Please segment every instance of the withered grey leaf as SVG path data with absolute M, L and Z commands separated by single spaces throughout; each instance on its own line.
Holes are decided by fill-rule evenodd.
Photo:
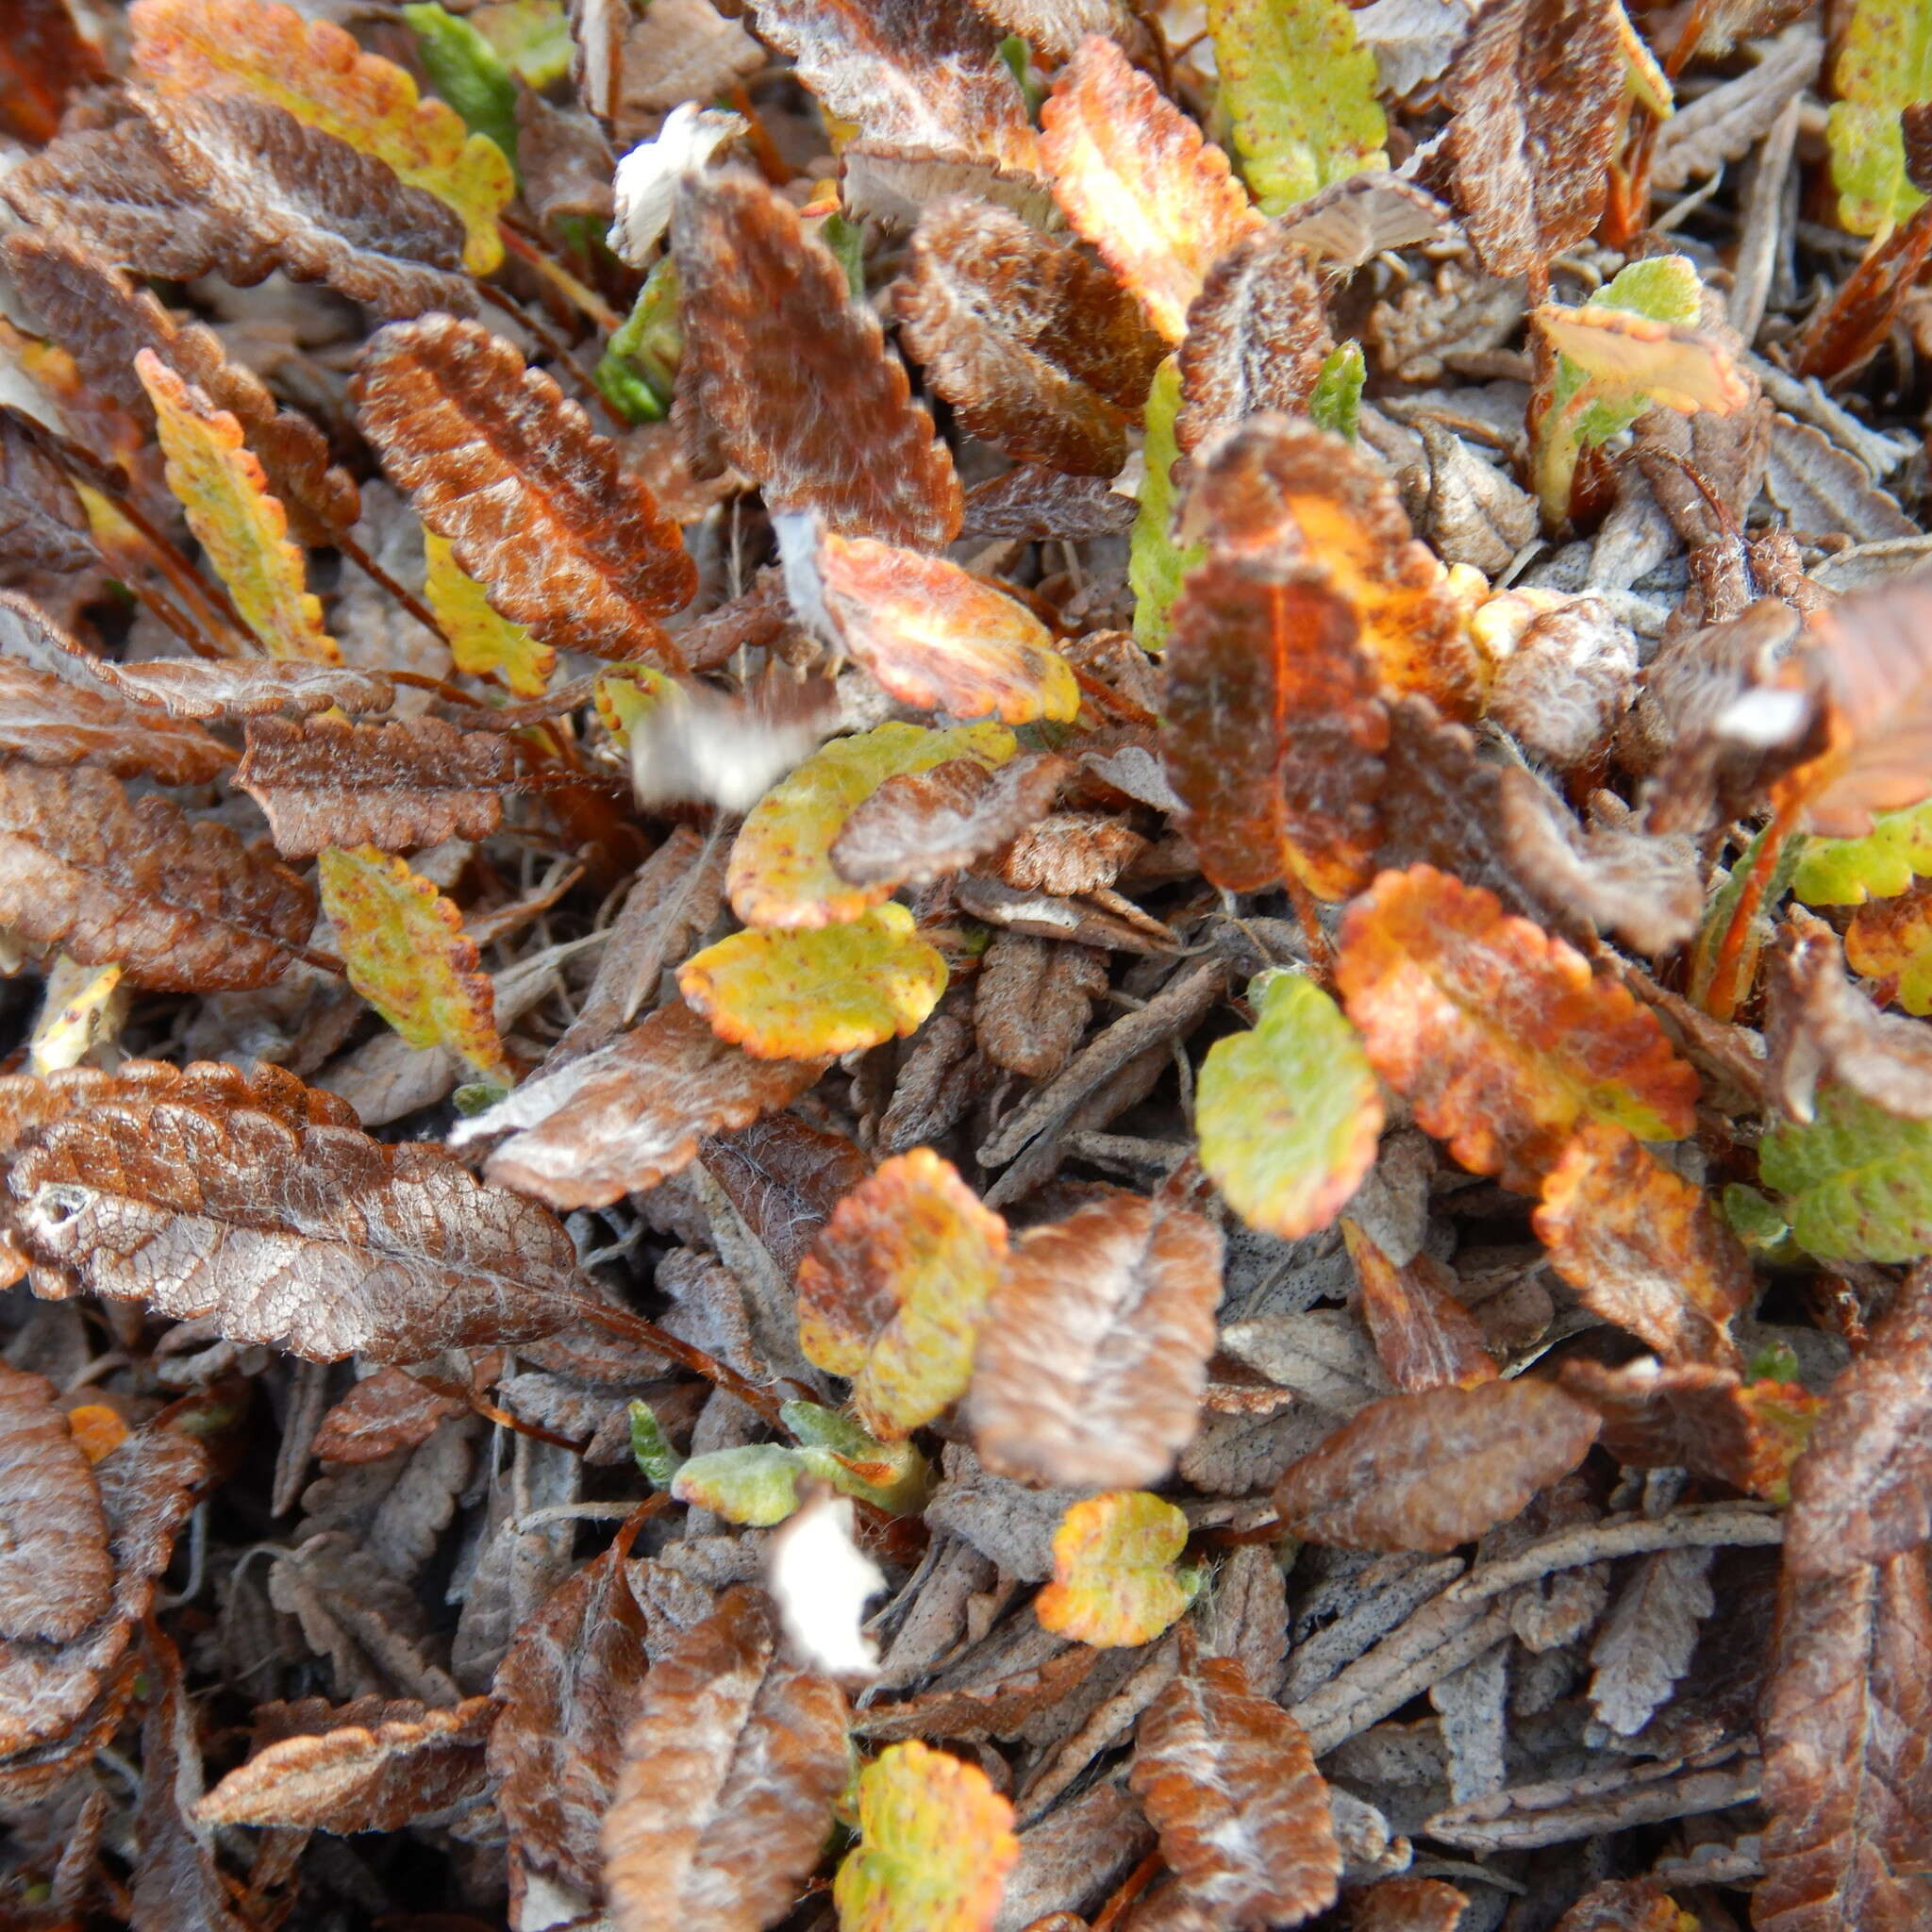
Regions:
M 1454 229 L 1449 209 L 1415 183 L 1387 170 L 1370 170 L 1334 183 L 1285 212 L 1276 225 L 1285 238 L 1307 252 L 1326 277 L 1348 275 L 1378 254 L 1446 238 Z M 1468 20 L 1464 0 L 1433 0 L 1446 9 Z M 1365 18 L 1372 8 L 1357 9 Z
M 0 419 L 0 581 L 14 582 L 35 571 L 59 574 L 83 572 L 94 561 L 95 552 L 84 510 L 70 480 L 30 434 L 9 416 Z
M 1094 997 L 1106 990 L 1108 980 L 1108 956 L 1098 948 L 1043 939 L 1011 930 L 996 933 L 982 958 L 975 989 L 974 1029 L 987 1055 L 995 1064 L 1037 1081 L 1050 1079 L 1065 1066 L 1086 1031 Z
M 1600 1722 L 1624 1737 L 1640 1732 L 1689 1667 L 1702 1624 L 1716 1607 L 1708 1574 L 1714 1551 L 1690 1547 L 1653 1552 L 1636 1560 L 1591 1648 L 1591 1705 Z
M 204 659 L 155 659 L 126 664 L 82 655 L 87 673 L 145 708 L 181 719 L 232 720 L 256 717 L 284 709 L 308 715 L 334 707 L 353 715 L 387 711 L 394 698 L 394 685 L 380 672 L 289 660 Z
M 849 814 L 831 847 L 832 864 L 841 876 L 859 884 L 924 884 L 1002 849 L 1047 812 L 1070 769 L 1065 759 L 1049 753 L 1029 753 L 990 771 L 976 759 L 953 759 L 924 772 L 891 776 Z
M 1138 513 L 1138 502 L 1104 478 L 1073 476 L 1038 465 L 1021 465 L 965 492 L 962 537 L 1077 540 L 1082 538 L 1124 534 L 1131 529 Z

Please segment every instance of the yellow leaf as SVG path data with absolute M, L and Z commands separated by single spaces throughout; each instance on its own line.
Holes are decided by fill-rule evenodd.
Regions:
M 675 680 L 652 666 L 636 661 L 614 665 L 597 675 L 591 695 L 603 724 L 621 747 L 629 751 L 631 729 L 641 719 L 656 711 L 663 704 L 676 702 L 680 693 Z
M 329 847 L 319 856 L 318 871 L 324 907 L 334 926 L 351 986 L 413 1047 L 448 1046 L 486 1075 L 507 1085 L 514 1078 L 495 1025 L 491 979 L 480 970 L 477 948 L 462 932 L 460 912 L 427 879 L 412 872 L 405 860 L 366 845 L 353 849 Z
M 999 1910 L 1008 1873 L 1019 1856 L 1011 1807 L 978 1768 L 910 1739 L 890 1746 L 860 1773 L 857 1785 L 860 1844 L 844 1858 L 832 1887 L 841 1932 L 989 1932 Z
M 261 464 L 245 447 L 240 424 L 232 414 L 215 408 L 202 390 L 185 381 L 146 348 L 136 355 L 135 367 L 156 408 L 169 487 L 183 506 L 189 525 L 226 586 L 240 615 L 271 658 L 340 664 L 341 653 L 323 625 L 320 601 L 307 591 L 304 555 L 288 538 L 284 506 L 269 492 Z
M 491 605 L 482 587 L 461 570 L 446 539 L 425 529 L 425 598 L 448 638 L 456 669 L 470 675 L 495 677 L 518 698 L 533 698 L 543 693 L 556 663 L 556 649 L 536 640 L 525 626 L 504 618 Z
M 1036 1599 L 1036 1615 L 1045 1628 L 1096 1647 L 1138 1646 L 1156 1640 L 1182 1615 L 1198 1589 L 1198 1578 L 1174 1568 L 1189 1535 L 1187 1519 L 1178 1507 L 1146 1491 L 1108 1491 L 1070 1506 L 1053 1538 L 1054 1576 Z
M 475 275 L 491 273 L 504 257 L 497 219 L 515 192 L 508 158 L 488 135 L 469 133 L 460 116 L 441 99 L 420 99 L 413 76 L 392 61 L 361 51 L 349 32 L 328 21 L 305 21 L 291 8 L 260 0 L 139 0 L 129 12 L 135 67 L 141 77 L 166 93 L 246 92 L 261 98 L 389 165 L 401 179 L 434 195 L 459 215 L 466 228 L 465 264 Z
M 890 693 L 909 705 L 968 718 L 992 714 L 1010 726 L 1043 719 L 1069 723 L 1079 711 L 1080 692 L 1072 668 L 1058 653 L 1047 629 L 1024 606 L 980 581 L 953 562 L 868 539 L 849 540 L 828 533 L 822 539 L 818 558 L 825 604 L 852 655 Z
M 727 869 L 727 890 L 734 911 L 747 925 L 793 928 L 824 926 L 848 922 L 891 897 L 891 883 L 858 887 L 841 878 L 831 862 L 830 849 L 852 811 L 891 776 L 925 771 L 950 759 L 972 757 L 991 769 L 1012 758 L 1018 743 L 1005 724 L 988 723 L 938 731 L 893 721 L 863 734 L 828 743 L 773 788 L 750 813 L 734 844 Z
M 814 1365 L 853 1380 L 852 1405 L 862 1425 L 882 1441 L 897 1441 L 939 1414 L 966 1389 L 987 1300 L 1004 1266 L 1008 1237 L 1003 1217 L 985 1208 L 950 1164 L 928 1149 L 916 1149 L 887 1162 L 841 1199 L 797 1270 L 797 1301 L 800 1348 Z
M 759 1058 L 816 1058 L 841 1055 L 914 1032 L 935 1007 L 947 983 L 947 967 L 939 952 L 916 935 L 909 909 L 888 903 L 843 925 L 795 932 L 754 929 L 736 933 L 695 955 L 679 972 L 679 986 L 688 1004 L 707 1017 L 716 1034 Z
M 93 1047 L 115 1037 L 125 1018 L 129 996 L 123 985 L 125 968 L 118 963 L 101 967 L 78 964 L 63 953 L 58 956 L 46 980 L 42 1010 L 30 1044 L 30 1073 L 40 1076 L 78 1065 Z

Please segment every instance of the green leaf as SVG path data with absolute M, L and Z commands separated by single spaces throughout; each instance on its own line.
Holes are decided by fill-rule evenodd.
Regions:
M 1169 612 L 1186 571 L 1206 557 L 1205 546 L 1195 545 L 1184 551 L 1175 544 L 1172 528 L 1177 500 L 1170 471 L 1179 453 L 1174 426 L 1181 400 L 1178 358 L 1170 356 L 1158 369 L 1145 407 L 1144 472 L 1140 488 L 1140 512 L 1131 537 L 1128 577 L 1136 601 L 1133 635 L 1145 650 L 1156 653 L 1164 647 L 1169 625 Z
M 1875 815 L 1872 831 L 1857 839 L 1806 838 L 1792 882 L 1794 894 L 1807 905 L 1862 904 L 1868 899 L 1892 898 L 1909 890 L 1915 874 L 1932 876 L 1932 798 L 1906 809 Z
M 798 1507 L 797 1479 L 803 1466 L 798 1453 L 781 1444 L 760 1443 L 712 1451 L 689 1458 L 678 1468 L 669 1486 L 674 1499 L 704 1507 L 732 1523 L 758 1527 L 772 1526 L 791 1515 Z
M 1324 359 L 1308 400 L 1308 414 L 1317 426 L 1341 435 L 1352 441 L 1357 441 L 1360 401 L 1366 375 L 1364 353 L 1358 343 L 1351 340 L 1337 346 Z
M 1854 234 L 1878 236 L 1910 215 L 1925 199 L 1907 179 L 1899 110 L 1932 97 L 1932 8 L 1904 0 L 1854 0 L 1833 76 L 1837 99 L 1828 110 L 1826 135 L 1840 225 Z
M 1807 1125 L 1781 1125 L 1764 1138 L 1760 1147 L 1760 1178 L 1780 1195 L 1798 1244 L 1824 1260 L 1913 1261 L 1932 1250 L 1932 1122 L 1907 1121 L 1889 1114 L 1844 1087 L 1821 1088 L 1814 1120 Z
M 1368 169 L 1387 168 L 1387 122 L 1377 99 L 1376 59 L 1358 43 L 1351 13 L 1341 0 L 1208 0 L 1208 18 L 1223 95 L 1246 180 L 1266 215 L 1277 216 L 1332 184 Z
M 489 0 L 467 17 L 491 43 L 505 67 L 537 90 L 546 89 L 568 74 L 575 49 L 566 10 L 559 0 Z
M 630 1442 L 634 1457 L 641 1472 L 656 1490 L 669 1489 L 685 1459 L 672 1448 L 651 1406 L 641 1399 L 629 1403 Z
M 920 1513 L 931 1486 L 931 1470 L 926 1458 L 910 1441 L 889 1444 L 878 1441 L 847 1416 L 811 1401 L 792 1400 L 782 1405 L 779 1418 L 803 1446 L 797 1451 L 802 1466 L 833 1485 L 840 1492 L 852 1495 L 901 1517 Z
M 1768 1256 L 1786 1246 L 1791 1230 L 1780 1207 L 1760 1191 L 1743 1183 L 1726 1183 L 1721 1196 L 1722 1212 L 1728 1226 L 1754 1255 Z
M 1710 993 L 1724 938 L 1767 841 L 1774 829 L 1768 824 L 1755 836 L 1708 903 L 1690 952 L 1690 998 L 1701 1007 Z M 1740 993 L 1756 979 L 1757 957 L 1772 935 L 1770 914 L 1789 891 L 1802 841 L 1790 839 L 1780 851 L 1763 893 L 1746 949 L 1736 971 L 1735 983 Z
M 632 423 L 663 420 L 668 414 L 683 346 L 679 317 L 679 285 L 674 259 L 668 254 L 653 266 L 625 323 L 613 333 L 592 375 L 599 390 Z
M 488 135 L 515 168 L 517 163 L 516 84 L 494 46 L 470 22 L 425 2 L 403 6 L 401 12 L 416 36 L 418 56 L 436 92 L 455 108 L 471 132 Z
M 1223 1039 L 1210 1047 L 1200 1071 L 1195 1112 L 1201 1162 L 1233 1208 L 1250 1225 L 1292 1241 L 1332 1224 L 1374 1161 L 1384 1117 L 1378 1084 L 1357 1031 L 1327 994 L 1307 978 L 1286 971 L 1260 976 L 1249 989 L 1257 1022 L 1253 1031 Z
M 820 226 L 819 241 L 845 270 L 850 296 L 855 302 L 863 302 L 866 296 L 863 253 L 863 226 L 835 210 Z
M 1031 71 L 1031 48 L 1023 35 L 1009 34 L 1000 42 L 998 50 L 1000 57 L 1009 69 L 1026 103 L 1028 117 L 1037 124 L 1039 111 L 1047 91 L 1034 79 Z

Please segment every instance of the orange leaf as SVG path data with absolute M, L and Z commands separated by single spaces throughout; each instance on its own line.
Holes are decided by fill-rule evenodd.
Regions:
M 1199 1588 L 1199 1576 L 1175 1571 L 1189 1534 L 1186 1516 L 1175 1506 L 1145 1491 L 1114 1491 L 1070 1506 L 1053 1538 L 1054 1576 L 1035 1600 L 1036 1616 L 1043 1627 L 1096 1647 L 1129 1647 L 1151 1642 L 1180 1618 Z
M 1044 719 L 1068 723 L 1079 712 L 1080 695 L 1072 668 L 1055 648 L 1050 632 L 1024 606 L 978 580 L 955 563 L 866 539 L 849 541 L 829 533 L 821 540 L 817 558 L 824 603 L 850 652 L 891 694 L 912 706 L 966 719 L 993 715 L 1011 726 Z
M 1141 298 L 1156 329 L 1175 343 L 1185 335 L 1187 312 L 1213 262 L 1264 220 L 1233 175 L 1225 153 L 1204 141 L 1197 125 L 1165 98 L 1149 78 L 1134 70 L 1116 42 L 1091 35 L 1060 74 L 1041 113 L 1041 149 L 1058 203 L 1074 229 L 1095 247 L 1120 280 Z
M 1426 866 L 1383 874 L 1343 918 L 1337 984 L 1375 1069 L 1411 1101 L 1418 1123 L 1447 1143 L 1462 1164 L 1529 1192 L 1559 1157 L 1570 1133 L 1586 1117 L 1607 1121 L 1643 1140 L 1671 1140 L 1693 1130 L 1696 1073 L 1674 1054 L 1657 1020 L 1619 983 L 1596 977 L 1575 950 L 1525 919 L 1505 914 L 1495 896 Z

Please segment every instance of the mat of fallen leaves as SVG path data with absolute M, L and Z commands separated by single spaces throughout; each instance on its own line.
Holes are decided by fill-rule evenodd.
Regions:
M 0 8 L 0 1924 L 10 1932 L 1922 1932 L 1932 1924 L 1932 565 L 1920 358 L 1932 352 L 1932 5 L 1926 0 L 9 0 Z

